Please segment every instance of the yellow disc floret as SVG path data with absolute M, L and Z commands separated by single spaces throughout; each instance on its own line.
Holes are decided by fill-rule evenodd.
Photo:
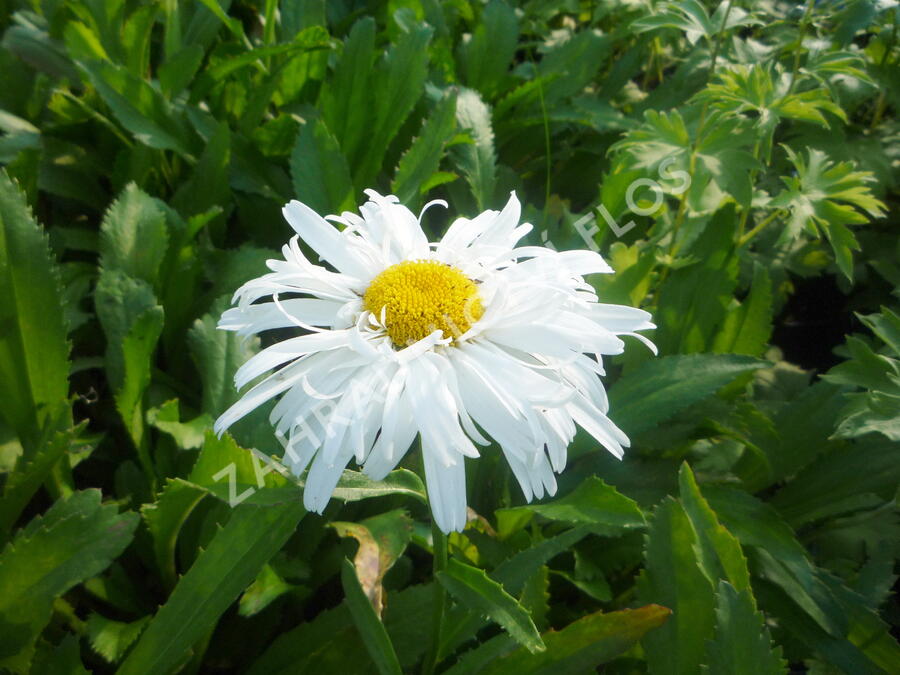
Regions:
M 465 333 L 484 313 L 477 285 L 456 268 L 435 261 L 416 260 L 402 262 L 386 269 L 371 282 L 363 297 L 363 307 L 380 319 L 384 308 L 384 319 L 386 331 L 395 345 L 404 347 L 424 338 L 439 329 L 443 331 L 444 337 L 454 339 Z

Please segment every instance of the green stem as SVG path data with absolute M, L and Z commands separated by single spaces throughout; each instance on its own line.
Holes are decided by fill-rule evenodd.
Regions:
M 750 202 L 742 212 L 738 227 L 737 236 L 739 242 L 743 240 L 744 232 L 748 218 L 752 208 L 752 203 L 753 193 L 757 172 L 755 168 L 749 172 L 750 183 L 751 189 Z M 753 148 L 753 156 L 755 160 L 759 161 L 760 141 L 758 138 Z
M 447 536 L 437 526 L 432 519 L 433 560 L 433 582 L 434 586 L 432 635 L 428 650 L 423 661 L 422 675 L 433 675 L 438 662 L 441 642 L 446 601 L 446 592 L 443 586 L 438 580 L 438 574 L 446 569 L 448 556 Z
M 885 89 L 881 88 L 876 104 L 874 113 L 869 128 L 874 129 L 880 122 L 886 107 L 886 96 Z M 896 42 L 897 34 L 897 23 L 896 16 L 893 23 L 890 41 L 886 47 L 879 66 L 880 71 L 884 69 L 893 50 Z
M 807 0 L 805 11 L 800 23 L 799 32 L 794 50 L 794 57 L 790 82 L 789 86 L 784 98 L 791 94 L 795 86 L 800 63 L 803 41 L 805 37 L 806 30 L 810 21 L 814 0 Z
M 543 124 L 545 151 L 545 196 L 543 213 L 544 219 L 544 223 L 546 224 L 547 217 L 551 192 L 551 181 L 552 165 L 549 122 L 544 99 L 543 84 L 541 80 L 541 75 L 535 66 L 536 77 Z
M 738 247 L 743 247 L 750 241 L 769 224 L 779 216 L 781 212 L 780 210 L 776 210 L 767 217 L 747 233 L 741 236 L 738 242 Z

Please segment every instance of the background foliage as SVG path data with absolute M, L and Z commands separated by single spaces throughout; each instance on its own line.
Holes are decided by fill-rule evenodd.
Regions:
M 587 673 L 603 662 L 607 673 L 898 673 L 900 610 L 892 594 L 900 545 L 897 491 L 900 475 L 900 332 L 896 217 L 900 88 L 896 3 L 880 0 L 700 3 L 627 0 L 392 2 L 237 0 L 1 0 L 0 7 L 0 469 L 3 473 L 0 520 L 0 666 L 17 673 L 400 672 L 437 660 L 439 671 L 458 673 Z M 528 203 L 534 243 L 584 249 L 575 220 L 594 212 L 586 231 L 618 273 L 595 282 L 603 299 L 645 307 L 656 316 L 659 359 L 634 344 L 609 366 L 613 417 L 634 441 L 621 464 L 579 435 L 556 500 L 526 506 L 496 452 L 468 465 L 472 521 L 449 541 L 451 563 L 433 579 L 427 509 L 414 463 L 376 485 L 348 471 L 325 518 L 303 514 L 295 483 L 265 469 L 245 448 L 278 452 L 262 410 L 219 441 L 209 431 L 213 418 L 235 399 L 233 372 L 260 344 L 214 330 L 217 317 L 240 282 L 259 274 L 289 234 L 278 209 L 295 195 L 323 213 L 355 208 L 367 187 L 395 193 L 414 210 L 431 198 L 448 198 L 452 214 L 428 213 L 435 235 L 449 217 L 501 205 L 512 188 Z M 656 180 L 663 204 L 648 217 L 631 214 L 624 195 L 636 179 Z M 440 643 L 425 657 L 436 582 L 451 598 Z M 601 203 L 619 226 L 614 230 L 592 209 Z M 244 502 L 228 507 L 230 477 Z M 644 207 L 654 194 L 634 193 Z

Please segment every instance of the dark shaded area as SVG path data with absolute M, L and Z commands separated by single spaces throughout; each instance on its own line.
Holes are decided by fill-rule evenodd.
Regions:
M 846 335 L 860 328 L 860 323 L 853 314 L 850 304 L 850 298 L 841 292 L 832 274 L 811 278 L 793 278 L 795 291 L 788 299 L 780 315 L 775 319 L 772 342 L 783 350 L 785 359 L 806 369 L 814 369 L 822 373 L 844 360 L 834 353 L 834 349 L 846 342 Z

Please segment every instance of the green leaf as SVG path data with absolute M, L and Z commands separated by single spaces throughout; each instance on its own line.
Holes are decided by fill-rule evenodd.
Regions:
M 602 527 L 610 532 L 616 532 L 621 529 L 639 528 L 645 525 L 644 516 L 637 504 L 597 477 L 589 477 L 569 494 L 542 504 L 533 504 L 501 510 L 497 513 L 535 513 L 549 519 L 575 524 L 588 524 Z
M 107 270 L 117 270 L 133 278 L 141 279 L 154 286 L 158 286 L 160 269 L 168 246 L 168 235 L 165 212 L 158 201 L 140 190 L 135 183 L 130 183 L 105 213 L 100 232 L 100 265 Z
M 404 510 L 395 510 L 366 519 L 359 523 L 345 522 L 334 522 L 330 524 L 341 537 L 351 537 L 357 540 L 358 546 L 353 562 L 360 587 L 371 604 L 377 616 L 381 616 L 384 606 L 384 590 L 382 583 L 383 577 L 403 553 L 412 536 L 412 521 Z
M 392 184 L 392 191 L 398 198 L 401 203 L 413 208 L 417 204 L 427 182 L 438 169 L 447 144 L 455 132 L 456 93 L 451 91 L 441 99 L 423 123 L 420 133 L 400 159 Z
M 267 500 L 276 503 L 295 501 L 299 498 L 299 491 L 280 474 L 270 458 L 239 446 L 228 433 L 219 438 L 211 430 L 207 430 L 203 446 L 188 478 L 189 483 L 204 489 L 217 498 L 234 506 L 248 500 Z
M 138 141 L 152 148 L 175 151 L 186 157 L 191 157 L 192 138 L 187 123 L 155 87 L 144 80 L 135 76 L 122 66 L 102 61 L 95 61 L 81 64 L 91 82 L 117 119 Z
M 256 615 L 270 605 L 273 601 L 294 589 L 293 585 L 286 583 L 270 565 L 266 564 L 252 584 L 245 590 L 240 599 L 238 612 L 240 616 L 249 617 Z
M 185 46 L 166 60 L 158 69 L 157 74 L 162 92 L 170 99 L 176 96 L 192 81 L 200 66 L 204 55 L 203 48 L 196 44 L 190 44 Z
M 780 648 L 773 649 L 770 635 L 762 614 L 757 611 L 750 589 L 737 590 L 723 579 L 718 586 L 717 594 L 718 602 L 716 610 L 716 631 L 714 639 L 707 644 L 708 657 L 704 667 L 706 673 L 728 673 L 732 675 L 777 675 L 788 672 L 781 657 Z
M 492 577 L 502 584 L 507 591 L 512 594 L 519 594 L 527 582 L 543 566 L 557 555 L 568 550 L 586 536 L 595 530 L 590 526 L 578 526 L 554 536 L 533 544 L 527 548 L 517 553 L 499 565 L 492 571 Z
M 354 24 L 343 46 L 343 51 L 328 85 L 322 88 L 318 107 L 322 114 L 322 119 L 336 139 L 340 139 L 341 149 L 353 166 L 358 166 L 355 160 L 365 148 L 372 123 L 372 111 L 370 107 L 371 87 L 374 79 L 375 35 L 375 21 L 370 17 L 363 17 Z
M 715 514 L 701 493 L 689 465 L 685 461 L 679 472 L 679 489 L 682 506 L 694 526 L 698 541 L 697 549 L 701 565 L 711 582 L 715 585 L 721 578 L 729 582 L 738 592 L 750 591 L 750 581 L 747 563 L 738 540 L 720 524 Z
M 659 292 L 658 309 L 654 317 L 659 327 L 653 339 L 662 354 L 708 352 L 730 308 L 738 277 L 738 257 L 735 252 L 733 242 L 737 220 L 733 205 L 718 210 L 706 224 L 701 234 L 687 252 L 687 264 L 674 269 Z
M 341 569 L 341 581 L 351 615 L 369 654 L 381 675 L 395 675 L 401 673 L 401 668 L 389 636 L 359 581 L 355 566 L 348 560 L 344 558 Z
M 215 417 L 224 411 L 240 397 L 233 383 L 235 371 L 259 350 L 259 341 L 257 337 L 244 338 L 231 331 L 217 330 L 216 326 L 220 315 L 228 305 L 227 299 L 214 304 L 209 313 L 196 320 L 188 332 L 187 341 L 189 350 L 200 375 L 202 387 L 202 412 Z
M 713 351 L 720 353 L 733 353 L 759 357 L 764 351 L 772 331 L 773 306 L 772 285 L 770 275 L 763 265 L 755 262 L 750 292 L 744 302 L 727 314 L 713 345 Z
M 94 612 L 87 620 L 87 635 L 93 650 L 105 659 L 108 663 L 115 664 L 122 658 L 127 650 L 139 636 L 150 620 L 149 616 L 130 622 L 115 621 Z
M 647 361 L 623 376 L 609 389 L 611 417 L 628 434 L 635 434 L 649 429 L 670 418 L 683 409 L 710 396 L 739 376 L 766 366 L 767 362 L 745 356 L 735 355 L 694 354 L 662 357 Z
M 102 506 L 100 490 L 79 491 L 56 502 L 43 516 L 33 519 L 6 547 L 0 556 L 0 664 L 19 672 L 25 670 L 33 652 L 36 639 L 50 618 L 54 601 L 72 587 L 101 572 L 120 554 L 131 541 L 138 521 L 137 515 L 132 513 L 119 514 L 116 506 Z
M 360 658 L 366 648 L 359 637 L 359 632 L 355 627 L 346 601 L 335 608 L 319 612 L 314 619 L 301 623 L 294 628 L 281 634 L 250 667 L 247 675 L 293 675 L 300 673 L 332 672 L 337 673 L 360 673 L 364 675 L 377 672 L 368 659 Z M 421 635 L 421 623 L 418 628 Z
M 86 420 L 75 427 L 62 431 L 53 431 L 58 425 L 57 419 L 71 415 L 68 404 L 61 403 L 44 428 L 36 453 L 29 457 L 24 452 L 18 457 L 12 472 L 8 474 L 2 492 L 3 498 L 0 502 L 0 532 L 5 533 L 9 532 L 32 497 L 51 473 L 54 467 L 71 449 L 75 440 L 87 424 Z
M 423 502 L 427 501 L 424 485 L 418 475 L 411 471 L 402 468 L 392 471 L 383 481 L 374 481 L 360 471 L 345 470 L 333 494 L 334 498 L 347 502 L 352 502 L 370 498 L 397 494 L 411 496 Z
M 164 586 L 170 589 L 175 586 L 177 579 L 175 557 L 177 538 L 182 526 L 194 508 L 207 493 L 204 489 L 179 478 L 174 478 L 167 481 L 155 503 L 142 505 L 140 511 L 153 541 L 153 552 Z
M 65 53 L 65 49 L 55 41 L 50 38 L 47 32 L 31 21 L 24 21 L 17 25 L 10 26 L 3 35 L 1 46 L 39 71 L 46 73 L 56 78 L 65 78 L 72 82 L 78 82 L 79 78 L 77 70 Z
M 484 571 L 453 559 L 448 562 L 446 570 L 437 574 L 438 580 L 456 600 L 464 605 L 485 615 L 498 624 L 514 639 L 532 654 L 544 651 L 545 646 L 527 611 L 496 582 L 489 578 Z
M 797 528 L 830 517 L 855 511 L 865 504 L 866 497 L 878 495 L 881 501 L 891 500 L 900 481 L 900 465 L 896 462 L 895 445 L 887 440 L 880 440 L 843 447 L 824 455 L 796 474 L 795 478 L 780 488 L 770 502 L 787 521 Z
M 297 198 L 320 214 L 337 213 L 351 209 L 354 204 L 354 188 L 347 161 L 338 144 L 322 119 L 317 119 L 306 123 L 301 129 L 291 156 L 291 171 L 294 189 Z
M 43 641 L 39 643 L 35 657 L 31 665 L 30 675 L 89 675 L 89 671 L 82 664 L 78 638 L 74 635 L 68 633 L 57 646 L 53 646 Z
M 172 199 L 172 206 L 186 216 L 203 213 L 212 208 L 218 207 L 224 209 L 231 203 L 229 176 L 231 157 L 231 134 L 227 123 L 221 121 L 215 128 L 197 162 L 189 179 L 182 184 Z
M 487 97 L 491 97 L 498 89 L 509 67 L 515 53 L 519 34 L 518 22 L 515 10 L 502 0 L 491 0 L 483 10 L 470 39 L 460 42 L 457 50 L 462 78 L 465 85 L 480 92 Z
M 354 169 L 354 183 L 358 185 L 370 185 L 380 170 L 389 146 L 422 94 L 427 73 L 429 51 L 428 46 L 433 31 L 429 25 L 418 25 L 402 36 L 385 54 L 375 73 L 374 81 L 367 89 L 371 94 L 369 121 L 366 127 L 365 144 L 357 148 L 357 154 L 346 153 L 352 160 L 351 165 Z
M 147 411 L 147 420 L 150 425 L 170 435 L 176 443 L 180 449 L 194 449 L 202 446 L 206 431 L 213 426 L 213 418 L 206 414 L 202 414 L 188 422 L 180 422 L 179 404 L 178 399 L 171 399 L 158 408 L 152 408 Z
M 551 630 L 542 635 L 547 648 L 543 653 L 533 654 L 522 648 L 514 650 L 515 644 L 505 636 L 492 639 L 461 658 L 456 666 L 447 671 L 447 675 L 534 675 L 573 674 L 595 672 L 599 666 L 612 660 L 632 647 L 650 631 L 664 624 L 672 613 L 669 609 L 655 605 L 606 613 L 598 612 L 584 616 L 558 631 Z
M 740 541 L 746 551 L 750 546 L 759 569 L 757 573 L 774 584 L 782 588 L 803 611 L 828 634 L 835 636 L 843 633 L 846 620 L 842 614 L 836 601 L 815 573 L 815 569 L 802 545 L 798 542 L 792 530 L 771 506 L 742 491 L 711 485 L 706 491 L 706 497 L 722 522 Z
M 58 265 L 52 256 L 45 236 L 31 215 L 23 194 L 4 171 L 0 170 L 0 296 L 3 300 L 0 304 L 0 389 L 0 415 L 16 432 L 30 456 L 39 449 L 35 446 L 47 421 L 50 409 L 68 398 L 69 351 Z
M 138 450 L 145 472 L 149 477 L 156 474 L 146 446 L 143 396 L 150 384 L 155 348 L 163 327 L 163 309 L 157 306 L 147 309 L 137 317 L 131 325 L 122 343 L 122 349 L 124 364 L 124 376 L 122 386 L 115 394 L 116 407 L 119 412 L 135 446 Z
M 701 569 L 697 554 L 698 540 L 688 515 L 678 501 L 668 496 L 656 509 L 651 520 L 645 548 L 645 567 L 637 583 L 638 594 L 642 602 L 655 602 L 671 609 L 674 614 L 663 627 L 647 635 L 644 642 L 650 672 L 655 674 L 695 674 L 704 658 L 705 641 L 713 635 L 715 602 L 712 583 Z
M 104 270 L 100 275 L 94 294 L 94 304 L 96 313 L 107 339 L 106 362 L 107 378 L 112 388 L 117 391 L 123 386 L 125 375 L 125 355 L 123 344 L 139 317 L 148 312 L 162 311 L 148 282 L 132 278 L 118 270 Z M 153 322 L 148 317 L 146 321 Z
M 305 512 L 299 500 L 279 505 L 259 506 L 244 504 L 235 508 L 228 521 L 180 580 L 165 604 L 160 609 L 118 671 L 122 675 L 137 673 L 144 675 L 169 673 L 182 663 L 191 647 L 213 628 L 219 617 L 254 579 L 267 561 L 278 552 L 292 534 Z
M 771 205 L 789 209 L 792 215 L 780 239 L 783 243 L 794 239 L 805 230 L 816 236 L 820 227 L 829 240 L 834 251 L 838 267 L 847 278 L 852 280 L 852 250 L 858 250 L 859 246 L 851 231 L 845 226 L 851 224 L 866 224 L 870 218 L 881 218 L 884 214 L 885 205 L 873 195 L 868 184 L 875 180 L 871 172 L 855 170 L 855 165 L 848 162 L 833 163 L 823 151 L 809 148 L 807 160 L 787 146 L 783 146 L 798 175 L 781 178 L 787 188 L 772 200 Z
M 459 128 L 468 131 L 472 142 L 454 146 L 452 153 L 455 163 L 468 182 L 479 210 L 483 210 L 492 205 L 496 181 L 496 156 L 490 110 L 477 93 L 471 89 L 461 88 L 457 96 L 456 121 Z
M 759 156 L 768 159 L 771 154 L 773 137 L 781 119 L 792 119 L 810 123 L 826 128 L 830 125 L 823 113 L 827 112 L 846 122 L 846 116 L 842 108 L 831 99 L 828 89 L 821 87 L 799 91 L 792 89 L 793 78 L 778 75 L 769 64 L 746 65 L 740 64 L 730 68 L 721 70 L 717 75 L 717 81 L 709 85 L 694 98 L 733 118 L 752 120 Z

